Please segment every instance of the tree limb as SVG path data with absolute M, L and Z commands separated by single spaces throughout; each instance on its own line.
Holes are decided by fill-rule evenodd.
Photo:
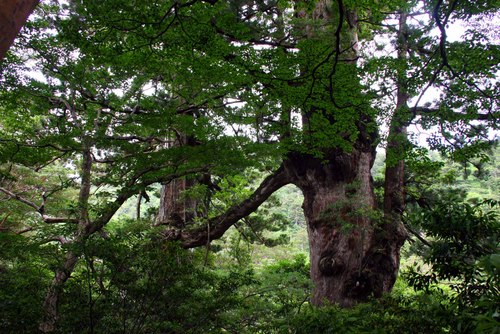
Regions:
M 40 212 L 41 207 L 40 207 L 34 203 L 2 187 L 0 187 L 0 192 L 2 192 L 6 194 L 10 197 L 18 201 L 31 207 L 37 211 L 38 212 Z
M 48 224 L 69 223 L 78 223 L 78 219 L 71 218 L 65 217 L 53 217 L 43 214 L 44 206 L 39 206 L 23 197 L 12 192 L 0 186 L 0 192 L 7 194 L 11 198 L 16 200 L 32 208 L 41 215 L 43 221 Z
M 62 245 L 66 244 L 70 241 L 68 239 L 62 236 L 53 236 L 55 237 L 50 237 L 43 240 L 43 243 L 55 242 L 59 242 Z
M 414 235 L 419 240 L 425 245 L 429 247 L 432 247 L 431 243 L 424 238 L 417 232 L 412 229 L 408 226 L 406 225 L 405 227 L 407 231 Z
M 481 114 L 479 113 L 475 115 L 467 114 L 468 113 L 451 112 L 451 114 L 460 118 L 462 117 L 466 117 L 468 119 L 478 120 L 482 121 L 486 121 L 490 120 L 492 121 L 497 120 L 500 116 L 500 112 Z M 415 115 L 434 114 L 439 112 L 439 109 L 435 108 L 423 107 L 414 106 L 416 107 L 411 108 L 412 111 Z
M 181 242 L 182 247 L 187 248 L 191 248 L 206 245 L 207 240 L 213 240 L 218 239 L 232 226 L 241 219 L 252 213 L 268 198 L 276 191 L 282 187 L 292 182 L 291 178 L 288 174 L 283 165 L 272 174 L 267 177 L 263 181 L 250 197 L 240 203 L 233 206 L 224 213 L 209 220 L 208 223 L 211 227 L 208 232 L 205 226 L 194 230 L 186 230 L 182 231 L 171 229 L 164 232 L 165 239 L 170 240 L 177 240 Z
M 44 223 L 49 224 L 71 223 L 76 224 L 80 221 L 79 220 L 75 218 L 59 217 L 54 217 L 43 215 L 42 218 L 44 222 Z

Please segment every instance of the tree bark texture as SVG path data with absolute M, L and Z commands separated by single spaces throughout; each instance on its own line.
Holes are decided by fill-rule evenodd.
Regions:
M 303 191 L 304 197 L 303 209 L 307 223 L 310 251 L 311 278 L 314 284 L 314 292 L 311 302 L 315 305 L 321 305 L 327 302 L 338 303 L 343 306 L 352 306 L 364 292 L 367 278 L 361 278 L 363 266 L 370 244 L 374 230 L 366 213 L 374 209 L 374 199 L 370 169 L 373 162 L 374 154 L 370 152 L 361 152 L 357 151 L 350 154 L 341 154 L 331 157 L 327 163 L 318 159 L 302 156 L 292 158 L 288 167 L 294 171 L 297 178 L 295 183 Z
M 370 170 L 375 157 L 374 147 L 366 146 L 356 148 L 350 153 L 337 152 L 328 157 L 327 161 L 301 154 L 291 155 L 285 166 L 293 177 L 293 181 L 302 191 L 304 195 L 303 209 L 307 221 L 310 250 L 311 278 L 315 286 L 311 302 L 315 305 L 322 305 L 326 303 L 337 303 L 342 306 L 349 307 L 371 296 L 379 296 L 391 289 L 395 280 L 392 269 L 397 265 L 391 256 L 382 256 L 374 251 L 381 246 L 376 244 L 378 240 L 376 236 L 379 232 L 376 226 L 375 211 L 375 199 L 372 178 Z
M 195 185 L 195 180 L 184 177 L 180 179 L 176 179 L 162 186 L 160 194 L 160 202 L 156 225 L 168 225 L 179 228 L 185 227 L 186 223 L 192 222 L 196 215 L 197 205 L 197 201 L 186 195 L 186 191 Z
M 56 325 L 59 318 L 58 308 L 59 304 L 59 300 L 64 288 L 65 283 L 70 277 L 78 261 L 78 256 L 71 252 L 66 253 L 64 262 L 61 268 L 57 269 L 51 285 L 48 290 L 43 304 L 43 308 L 45 312 L 44 317 L 39 326 L 39 330 L 44 333 L 48 333 L 52 332 L 56 329 Z
M 6 53 L 14 41 L 15 38 L 36 6 L 39 2 L 39 0 L 2 0 L 0 3 L 0 61 L 5 57 Z
M 407 86 L 407 75 L 406 66 L 408 49 L 407 14 L 402 11 L 399 18 L 398 43 L 398 60 L 400 63 L 398 68 L 397 87 L 397 94 L 396 107 L 390 124 L 388 141 L 386 153 L 386 162 L 384 192 L 384 219 L 382 227 L 386 232 L 380 236 L 379 243 L 384 246 L 386 254 L 392 254 L 394 263 L 398 265 L 393 268 L 395 276 L 399 270 L 399 257 L 400 249 L 407 237 L 407 232 L 402 222 L 402 214 L 405 208 L 405 186 L 404 182 L 405 164 L 405 153 L 408 148 L 407 127 L 413 116 L 409 111 L 408 104 L 409 96 Z
M 311 278 L 315 286 L 311 302 L 315 305 L 322 305 L 326 303 L 336 303 L 344 307 L 349 307 L 372 296 L 379 297 L 384 293 L 390 291 L 394 285 L 399 267 L 399 251 L 404 239 L 404 234 L 399 225 L 392 222 L 387 223 L 377 214 L 371 172 L 376 152 L 377 134 L 367 131 L 367 125 L 374 122 L 373 117 L 361 110 L 357 126 L 359 134 L 351 152 L 336 150 L 332 150 L 321 160 L 301 154 L 295 157 L 291 156 L 289 168 L 295 171 L 296 178 L 293 182 L 303 191 L 304 197 L 303 207 L 308 227 L 310 250 Z M 326 24 L 336 21 L 335 44 L 336 54 L 335 63 L 339 62 L 341 50 L 344 49 L 341 63 L 352 69 L 352 80 L 357 80 L 356 67 L 358 56 L 358 24 L 356 11 L 345 7 L 342 1 L 334 2 L 327 0 L 318 1 L 312 16 L 313 20 L 322 20 Z M 345 88 L 336 86 L 331 95 L 354 97 L 362 92 L 346 91 L 342 92 Z M 322 111 L 320 109 L 303 111 L 304 129 L 308 122 L 309 114 Z M 337 18 L 332 17 L 333 11 L 329 9 L 336 5 Z M 336 104 L 332 101 L 339 110 L 334 112 L 344 113 L 341 104 Z
M 194 178 L 182 177 L 183 178 L 174 179 L 167 183 L 163 184 L 160 193 L 160 203 L 155 225 L 166 225 L 178 228 L 184 228 L 187 224 L 191 223 L 196 216 L 199 204 L 197 200 L 188 195 L 187 191 L 197 184 L 198 180 Z M 167 147 L 172 147 L 195 146 L 199 144 L 194 137 L 185 135 L 176 131 L 171 137 Z M 188 115 L 194 118 L 194 115 L 190 114 Z
M 407 74 L 405 68 L 405 64 L 408 51 L 407 31 L 406 22 L 407 18 L 405 13 L 401 13 L 399 21 L 398 42 L 398 60 L 400 63 L 398 68 L 397 93 L 396 107 L 390 124 L 387 148 L 384 193 L 384 212 L 386 218 L 395 219 L 400 219 L 400 216 L 404 209 L 404 182 L 405 152 L 408 141 L 407 134 L 407 125 L 412 117 L 408 107 L 409 96 L 407 90 Z

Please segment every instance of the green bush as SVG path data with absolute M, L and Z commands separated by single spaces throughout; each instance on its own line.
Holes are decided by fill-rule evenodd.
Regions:
M 447 296 L 450 307 L 454 309 L 455 317 L 452 328 L 452 332 L 463 333 L 473 332 L 482 333 L 500 333 L 500 285 L 499 240 L 500 223 L 498 219 L 498 201 L 488 200 L 475 204 L 471 204 L 458 201 L 444 201 L 438 202 L 427 210 L 422 210 L 421 221 L 417 222 L 431 240 L 423 260 L 431 267 L 427 272 L 422 272 L 419 267 L 415 266 L 410 269 L 403 275 L 416 290 L 428 292 L 443 285 L 450 287 L 451 291 Z

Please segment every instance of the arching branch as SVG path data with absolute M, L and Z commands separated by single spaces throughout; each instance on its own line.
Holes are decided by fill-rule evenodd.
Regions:
M 232 226 L 241 219 L 247 216 L 253 212 L 276 191 L 282 187 L 292 182 L 292 180 L 283 165 L 265 179 L 249 198 L 230 208 L 225 213 L 213 218 L 208 221 L 209 229 L 204 226 L 196 230 L 182 231 L 171 229 L 164 233 L 166 240 L 177 240 L 181 242 L 182 247 L 187 248 L 192 248 L 205 245 L 212 240 L 219 239 Z
M 78 219 L 67 217 L 53 217 L 49 216 L 44 213 L 44 204 L 39 206 L 33 202 L 28 200 L 21 196 L 12 192 L 7 189 L 0 187 L 0 192 L 1 192 L 9 196 L 9 198 L 13 199 L 22 203 L 34 209 L 38 213 L 39 213 L 43 221 L 48 224 L 71 223 L 78 223 Z

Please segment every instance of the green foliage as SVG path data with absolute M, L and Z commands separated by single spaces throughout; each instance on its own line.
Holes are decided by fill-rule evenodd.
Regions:
M 42 315 L 41 305 L 51 277 L 48 267 L 54 264 L 54 257 L 58 256 L 51 245 L 42 246 L 38 242 L 12 233 L 2 232 L 0 236 L 0 314 L 0 331 L 6 333 L 33 333 L 37 331 L 37 324 Z
M 363 304 L 349 310 L 332 306 L 319 309 L 308 307 L 300 314 L 294 317 L 289 328 L 283 328 L 279 333 L 355 333 L 448 333 L 453 314 L 440 299 L 439 297 L 426 295 L 420 296 L 413 295 L 409 297 L 397 296 L 384 296 L 380 301 Z
M 476 219 L 462 229 L 456 225 L 441 223 L 435 230 L 435 237 L 455 243 L 446 254 L 451 256 L 464 266 L 469 266 L 476 277 L 466 285 L 462 271 L 452 282 L 454 291 L 468 291 L 463 296 L 433 289 L 416 293 L 400 280 L 392 294 L 346 310 L 335 306 L 316 308 L 308 304 L 311 287 L 308 264 L 304 255 L 253 268 L 250 259 L 250 249 L 239 234 L 234 234 L 226 258 L 223 252 L 212 254 L 207 261 L 205 250 L 188 251 L 180 249 L 177 245 L 164 243 L 146 221 L 138 222 L 130 221 L 118 224 L 107 240 L 97 236 L 91 237 L 81 244 L 82 260 L 69 281 L 61 300 L 60 333 L 80 332 L 107 333 L 160 333 L 167 332 L 190 333 L 220 332 L 257 333 L 446 333 L 491 332 L 497 325 L 494 306 L 498 299 L 498 253 L 484 254 L 492 240 L 494 214 L 479 214 L 473 206 L 467 219 Z M 2 332 L 33 332 L 40 317 L 44 291 L 40 288 L 50 283 L 51 277 L 46 267 L 56 267 L 61 249 L 54 244 L 33 244 L 29 238 L 2 233 L 1 261 Z M 443 205 L 441 213 L 459 215 L 464 205 L 456 205 L 451 208 Z M 463 245 L 464 253 L 453 253 L 468 230 L 471 236 Z M 447 261 L 441 261 L 434 273 L 448 275 Z M 470 262 L 465 251 L 476 250 L 476 261 Z M 484 237 L 486 243 L 474 243 L 473 237 Z M 439 258 L 438 253 L 429 252 L 432 259 Z M 480 283 L 487 289 L 476 290 Z M 437 213 L 429 212 L 432 217 L 437 217 Z
M 140 332 L 154 333 L 169 332 L 179 332 L 198 333 L 216 330 L 225 311 L 239 299 L 234 293 L 241 286 L 251 281 L 251 274 L 225 273 L 218 274 L 201 266 L 201 254 L 190 254 L 174 245 L 160 245 L 155 242 L 149 242 L 141 237 L 135 242 L 115 243 L 113 249 L 98 249 L 92 257 L 88 256 L 86 265 L 78 276 L 70 284 L 63 303 L 61 326 L 61 332 L 70 332 L 75 328 L 86 328 L 95 332 L 135 333 Z M 82 305 L 86 311 L 82 313 Z
M 491 200 L 472 205 L 467 203 L 459 202 L 455 199 L 433 203 L 431 208 L 424 209 L 418 221 L 413 222 L 421 227 L 427 236 L 433 238 L 425 252 L 425 262 L 431 266 L 427 273 L 422 273 L 421 269 L 417 266 L 411 268 L 404 274 L 409 283 L 416 289 L 428 292 L 433 289 L 440 289 L 440 283 L 447 283 L 453 292 L 449 296 L 450 304 L 458 308 L 459 320 L 455 326 L 466 326 L 462 328 L 455 327 L 458 332 L 473 330 L 477 332 L 488 331 L 498 327 L 498 310 L 500 291 L 500 270 L 494 265 L 499 252 L 499 233 L 500 229 L 498 211 L 498 202 Z
M 83 257 L 68 283 L 62 298 L 60 307 L 61 317 L 58 332 L 63 333 L 77 332 L 86 333 L 162 333 L 166 332 L 197 333 L 222 331 L 230 314 L 241 302 L 240 289 L 256 282 L 252 270 L 238 270 L 220 271 L 203 265 L 204 252 L 191 252 L 181 249 L 176 245 L 162 242 L 141 223 L 130 224 L 119 230 L 108 241 L 98 237 L 88 238 L 82 246 Z M 46 270 L 47 260 L 52 256 L 61 256 L 51 245 L 31 245 L 28 238 L 0 233 L 2 257 L 0 277 L 2 284 L 0 289 L 2 317 L 0 328 L 2 332 L 35 332 L 41 315 L 45 287 L 50 283 L 51 276 Z
M 497 2 L 350 0 L 329 5 L 318 15 L 315 1 L 104 1 L 43 2 L 20 36 L 13 51 L 0 68 L 0 203 L 0 332 L 35 332 L 42 313 L 43 294 L 68 250 L 78 255 L 80 261 L 62 291 L 59 332 L 122 333 L 284 332 L 288 333 L 369 332 L 441 332 L 494 331 L 498 323 L 498 213 L 464 201 L 468 181 L 474 181 L 479 204 L 486 188 L 497 194 L 498 184 L 486 184 L 489 174 L 497 178 L 497 168 L 483 169 L 489 158 L 483 151 L 492 145 L 489 129 L 498 129 L 499 48 L 491 33 L 477 27 L 477 21 L 498 11 Z M 428 109 L 417 119 L 416 110 L 405 106 L 398 127 L 416 120 L 424 129 L 437 130 L 428 143 L 461 165 L 450 165 L 406 144 L 387 154 L 387 166 L 406 158 L 409 207 L 406 218 L 433 240 L 425 255 L 433 271 L 427 275 L 415 270 L 407 275 L 412 286 L 427 293 L 393 295 L 345 311 L 333 306 L 318 310 L 308 304 L 310 285 L 307 262 L 303 255 L 269 264 L 263 259 L 304 252 L 307 246 L 291 251 L 285 243 L 291 234 L 305 228 L 303 216 L 298 215 L 301 198 L 296 188 L 283 202 L 295 208 L 283 213 L 276 198 L 270 198 L 258 211 L 238 222 L 226 243 L 191 252 L 164 242 L 150 219 L 136 221 L 117 216 L 109 226 L 109 239 L 82 232 L 91 227 L 100 232 L 123 203 L 174 178 L 198 179 L 208 175 L 209 183 L 196 185 L 180 194 L 180 198 L 204 201 L 206 217 L 200 217 L 189 226 L 205 229 L 206 220 L 220 215 L 249 197 L 261 175 L 274 169 L 293 151 L 323 159 L 329 154 L 373 149 L 378 140 L 376 118 L 390 120 L 395 114 L 394 93 L 403 87 L 410 98 L 434 88 L 441 97 L 424 105 Z M 405 33 L 409 52 L 400 58 L 378 52 L 402 45 L 392 13 L 407 13 L 413 18 Z M 362 217 L 381 218 L 370 208 L 353 211 L 346 202 L 330 206 L 330 217 L 343 213 L 352 220 Z M 442 30 L 436 35 L 436 25 L 447 27 L 460 19 L 469 24 L 465 38 L 450 43 Z M 355 13 L 361 40 L 353 39 L 353 23 L 338 20 Z M 81 182 L 85 173 L 91 174 L 91 191 L 87 199 Z M 451 294 L 432 290 L 433 285 L 451 283 Z M 88 171 L 82 169 L 85 153 L 91 152 L 93 165 Z M 62 224 L 43 223 L 48 216 L 64 218 Z M 254 254 L 263 255 L 256 269 L 251 265 Z M 263 253 L 255 244 L 276 247 Z M 88 200 L 89 217 L 80 218 Z M 363 186 L 354 182 L 349 192 Z M 391 138 L 406 142 L 403 134 Z M 429 16 L 422 20 L 421 11 L 428 11 Z

